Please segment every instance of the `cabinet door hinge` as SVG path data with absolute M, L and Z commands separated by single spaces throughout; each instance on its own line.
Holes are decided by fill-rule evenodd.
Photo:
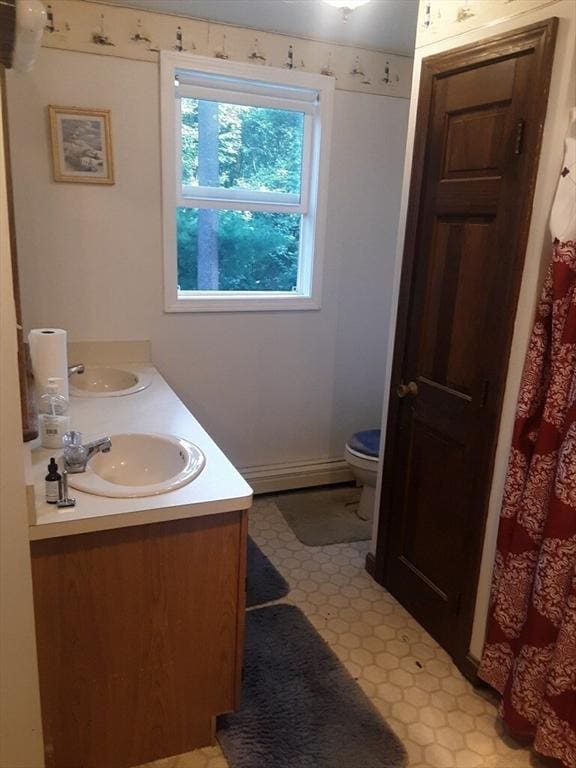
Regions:
M 523 148 L 523 144 L 525 124 L 525 119 L 519 119 L 516 124 L 515 134 L 514 151 L 514 155 L 521 155 Z
M 488 396 L 489 382 L 485 379 L 482 385 L 482 386 L 480 402 L 480 408 L 484 408 L 486 404 Z
M 461 608 L 462 598 L 462 594 L 461 592 L 456 596 L 455 605 L 455 615 L 459 615 Z

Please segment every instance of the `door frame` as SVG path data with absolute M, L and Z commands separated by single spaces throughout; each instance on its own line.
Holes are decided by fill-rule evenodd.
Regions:
M 521 202 L 523 212 L 516 248 L 513 254 L 514 266 L 509 304 L 503 319 L 504 355 L 496 386 L 496 424 L 489 448 L 489 479 L 471 540 L 474 544 L 467 574 L 463 574 L 462 597 L 454 661 L 465 675 L 475 678 L 476 663 L 469 655 L 469 649 L 490 492 L 509 357 L 530 224 L 534 191 L 538 170 L 558 22 L 557 16 L 537 23 L 427 57 L 422 60 L 403 256 L 386 430 L 384 445 L 384 459 L 375 556 L 370 564 L 370 572 L 378 583 L 385 587 L 389 536 L 393 499 L 392 493 L 401 400 L 396 395 L 396 388 L 402 380 L 405 349 L 408 338 L 412 291 L 415 278 L 415 264 L 418 241 L 417 236 L 427 159 L 426 140 L 430 121 L 434 80 L 518 52 L 537 49 L 539 58 L 537 78 L 532 86 L 539 95 L 529 150 L 532 154 Z

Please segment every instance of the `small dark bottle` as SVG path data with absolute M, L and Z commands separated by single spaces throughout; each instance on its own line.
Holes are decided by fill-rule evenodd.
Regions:
M 57 503 L 61 497 L 62 481 L 62 477 L 58 470 L 58 465 L 54 458 L 52 457 L 48 466 L 48 473 L 45 479 L 46 502 L 52 504 L 57 504 Z

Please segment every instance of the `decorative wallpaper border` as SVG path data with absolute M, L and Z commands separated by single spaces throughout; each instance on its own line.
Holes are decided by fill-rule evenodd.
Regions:
M 192 52 L 199 55 L 318 73 L 335 77 L 337 89 L 409 99 L 413 59 L 396 54 L 312 40 L 200 20 L 83 0 L 45 0 L 48 13 L 48 21 L 42 43 L 44 47 L 125 58 L 157 63 L 160 49 Z
M 420 48 L 441 40 L 458 36 L 471 30 L 492 26 L 508 19 L 523 15 L 537 8 L 555 4 L 559 0 L 420 0 L 420 4 L 416 40 L 416 48 Z

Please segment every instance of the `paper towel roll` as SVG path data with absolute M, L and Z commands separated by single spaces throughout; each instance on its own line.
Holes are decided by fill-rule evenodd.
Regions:
M 60 393 L 69 399 L 68 384 L 67 335 L 66 330 L 51 328 L 31 329 L 28 339 L 33 372 L 35 380 L 37 399 L 46 391 L 46 387 L 49 378 L 59 378 Z

